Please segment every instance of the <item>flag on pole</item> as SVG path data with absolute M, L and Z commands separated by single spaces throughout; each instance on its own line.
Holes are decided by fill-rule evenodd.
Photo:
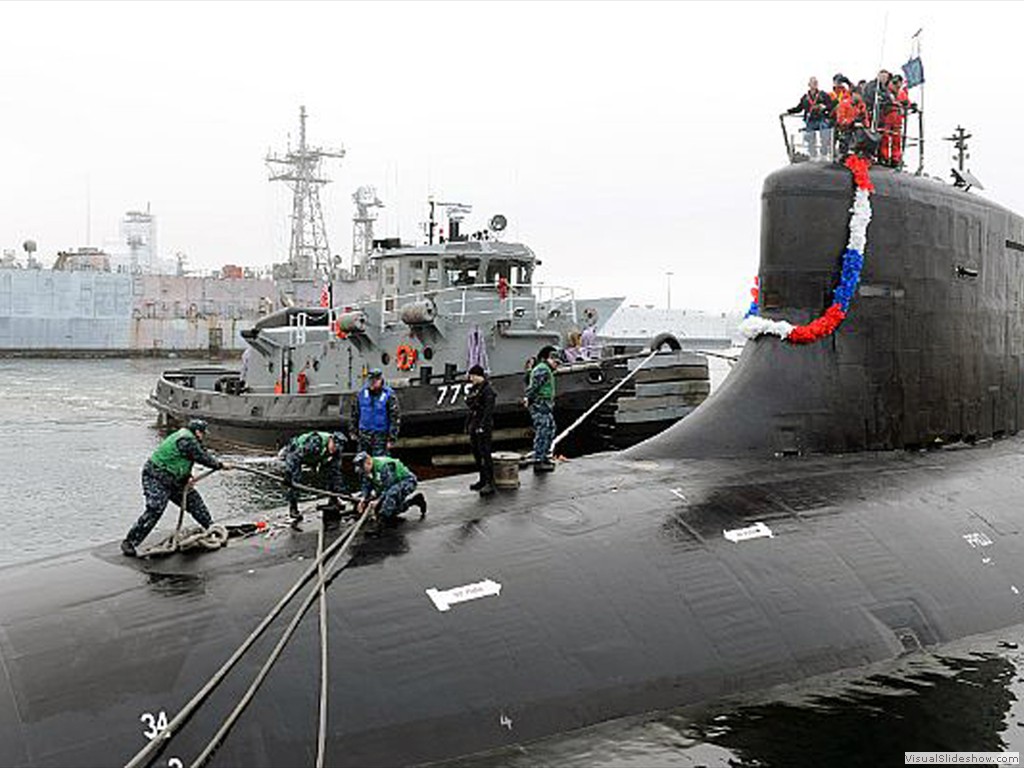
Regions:
M 912 88 L 922 84 L 925 82 L 922 63 L 920 57 L 915 56 L 902 66 L 906 82 L 907 89 Z
M 321 307 L 325 307 L 326 308 L 330 306 L 330 296 L 329 287 L 328 283 L 323 283 L 321 290 L 319 303 Z

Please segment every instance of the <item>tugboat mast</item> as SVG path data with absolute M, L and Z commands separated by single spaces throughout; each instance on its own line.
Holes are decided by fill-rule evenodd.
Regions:
M 293 204 L 289 262 L 294 279 L 311 279 L 316 275 L 330 274 L 332 264 L 319 195 L 319 188 L 330 181 L 321 175 L 321 166 L 324 160 L 330 158 L 343 158 L 346 151 L 342 148 L 308 147 L 306 141 L 306 109 L 301 105 L 299 143 L 297 150 L 290 149 L 283 155 L 268 153 L 266 160 L 270 173 L 269 181 L 285 181 L 293 191 Z
M 378 198 L 375 187 L 369 186 L 360 186 L 353 195 L 353 200 L 356 206 L 357 212 L 353 219 L 353 233 L 352 276 L 356 278 L 365 278 L 369 276 L 370 270 L 370 256 L 374 246 L 374 223 L 378 217 L 375 209 L 384 207 L 384 203 Z

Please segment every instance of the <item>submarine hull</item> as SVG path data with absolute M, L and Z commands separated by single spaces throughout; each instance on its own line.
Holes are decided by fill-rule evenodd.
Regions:
M 329 765 L 408 765 L 516 743 L 630 714 L 702 702 L 898 656 L 906 651 L 1008 626 L 1024 620 L 1024 553 L 1020 440 L 935 452 L 761 460 L 631 461 L 605 455 L 580 460 L 552 476 L 528 477 L 518 493 L 500 495 L 484 505 L 461 494 L 461 477 L 430 482 L 433 498 L 444 502 L 444 514 L 406 523 L 385 537 L 361 540 L 329 593 L 330 700 Z M 122 559 L 113 546 L 0 570 L 0 764 L 43 766 L 121 764 L 144 745 L 150 715 L 171 717 L 236 648 L 314 555 L 316 533 L 311 531 L 201 555 L 144 563 Z M 292 765 L 312 762 L 317 714 L 318 644 L 315 616 L 310 615 L 211 765 Z M 279 629 L 260 642 L 153 763 L 194 759 L 261 664 Z M 501 591 L 440 610 L 428 593 L 489 580 Z
M 931 181 L 878 171 L 861 285 L 843 325 L 824 341 L 800 348 L 766 337 L 751 342 L 723 386 L 688 418 L 627 452 L 579 458 L 550 475 L 526 475 L 520 489 L 481 500 L 457 477 L 422 483 L 432 509 L 425 521 L 409 521 L 378 539 L 361 538 L 329 591 L 330 707 L 327 763 L 334 765 L 409 765 L 510 745 L 626 715 L 701 703 L 864 665 L 1024 621 L 1024 462 L 1019 428 L 1024 232 L 1021 218 L 990 203 Z M 225 660 L 311 560 L 315 531 L 246 541 L 200 557 L 145 563 L 122 559 L 113 546 L 0 570 L 0 764 L 41 766 L 119 764 L 143 746 L 162 712 L 171 717 Z M 844 169 L 808 163 L 772 174 L 765 183 L 761 263 L 761 314 L 799 324 L 819 315 L 830 302 L 846 237 L 853 182 Z M 316 622 L 308 618 L 211 765 L 293 765 L 313 762 L 319 680 Z M 234 705 L 277 634 L 262 640 L 151 764 L 190 763 Z

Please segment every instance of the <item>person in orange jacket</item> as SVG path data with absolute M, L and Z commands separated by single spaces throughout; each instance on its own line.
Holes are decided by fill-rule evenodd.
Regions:
M 841 102 L 849 100 L 851 97 L 852 82 L 841 73 L 837 73 L 833 78 L 833 90 L 829 95 L 833 105 L 833 118 L 837 108 Z
M 880 150 L 880 157 L 883 162 L 897 168 L 902 163 L 903 135 L 907 112 L 910 104 L 908 91 L 904 84 L 902 76 L 897 74 L 892 77 L 889 86 L 891 105 L 881 119 L 882 139 Z
M 866 105 L 859 90 L 853 90 L 848 98 L 837 103 L 833 118 L 835 123 L 838 140 L 838 147 L 840 156 L 844 156 L 850 152 L 851 148 L 856 149 L 854 139 L 858 131 L 863 132 L 869 122 Z

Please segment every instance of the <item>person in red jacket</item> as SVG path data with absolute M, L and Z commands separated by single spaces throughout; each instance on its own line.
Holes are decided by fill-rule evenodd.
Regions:
M 903 135 L 907 112 L 909 107 L 909 96 L 901 75 L 896 74 L 890 79 L 889 90 L 891 104 L 881 119 L 882 140 L 880 150 L 880 158 L 882 162 L 893 167 L 899 167 L 902 162 L 902 149 Z
M 832 103 L 832 114 L 834 119 L 835 112 L 841 102 L 851 99 L 851 81 L 839 72 L 833 78 L 833 89 L 829 96 Z M 833 125 L 835 124 L 833 118 Z
M 837 135 L 837 141 L 839 157 L 847 155 L 852 149 L 856 149 L 857 142 L 854 140 L 858 133 L 862 134 L 869 121 L 866 105 L 859 90 L 854 90 L 847 99 L 839 102 L 836 106 L 834 113 L 834 119 Z

